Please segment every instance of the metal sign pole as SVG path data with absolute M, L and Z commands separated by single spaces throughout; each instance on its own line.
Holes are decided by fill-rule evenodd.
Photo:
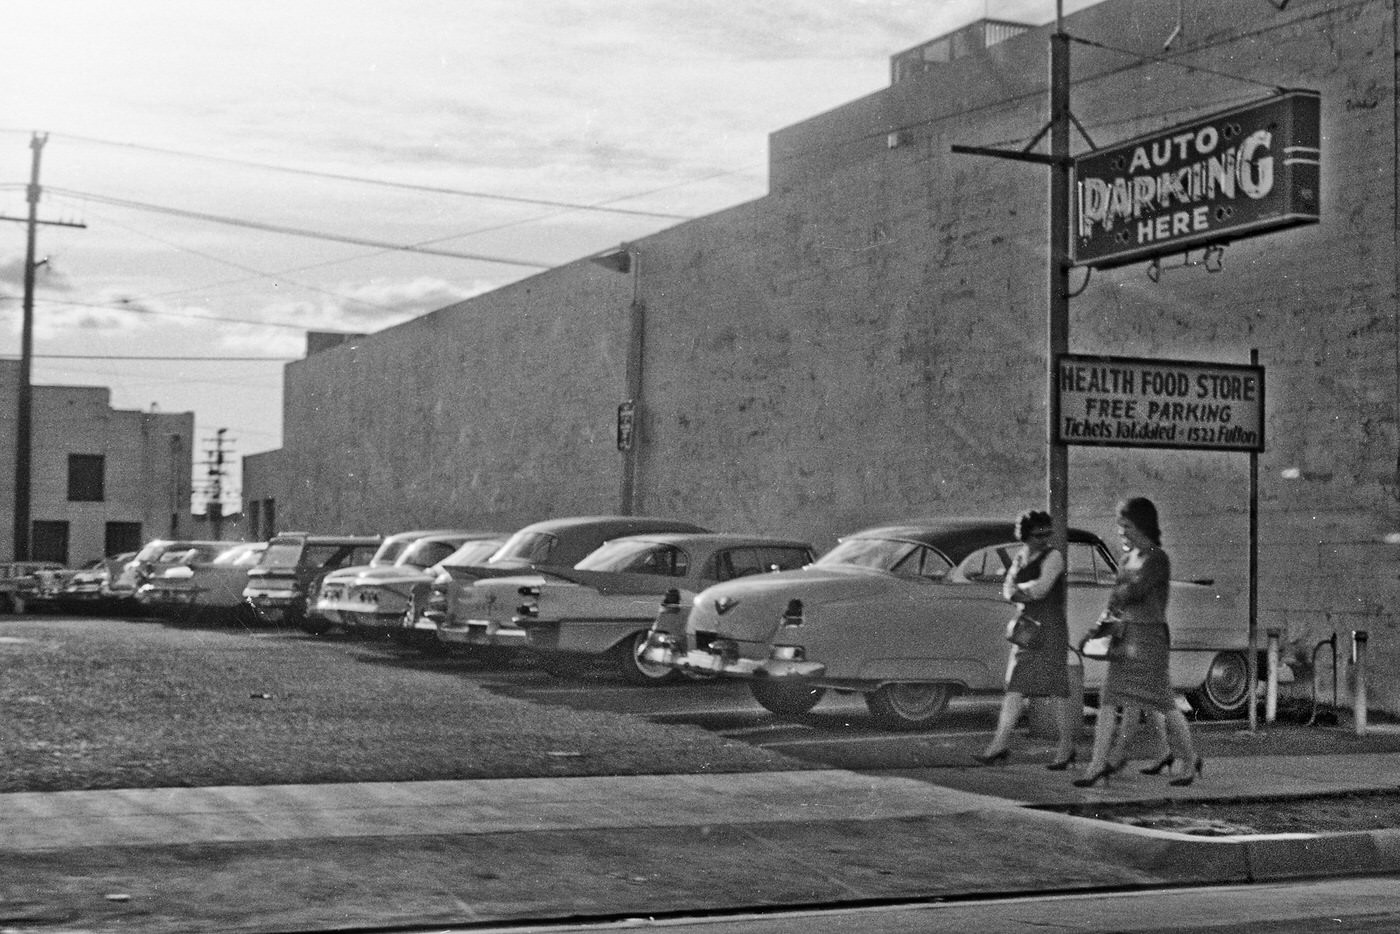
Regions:
M 1251 450 L 1249 457 L 1249 550 L 1248 571 L 1249 583 L 1247 676 L 1249 692 L 1249 732 L 1255 734 L 1258 730 L 1257 703 L 1258 665 L 1258 506 L 1258 450 Z M 1259 360 L 1258 348 L 1252 348 L 1250 354 L 1250 364 L 1257 367 Z M 1261 429 L 1263 420 L 1261 411 Z
M 1059 440 L 1060 411 L 1057 388 L 1058 358 L 1068 351 L 1069 271 L 1069 203 L 1070 181 L 1069 146 L 1070 122 L 1070 55 L 1069 38 L 1062 28 L 1062 3 L 1057 3 L 1056 29 L 1050 44 L 1050 154 L 1052 161 L 1049 174 L 1049 244 L 1047 374 L 1047 489 L 1048 509 L 1054 521 L 1053 546 L 1067 557 L 1068 499 L 1068 445 Z M 1062 604 L 1060 611 L 1065 614 L 1068 607 Z

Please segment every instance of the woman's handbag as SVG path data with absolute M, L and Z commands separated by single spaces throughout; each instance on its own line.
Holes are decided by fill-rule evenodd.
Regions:
M 1041 625 L 1039 621 L 1022 611 L 1007 624 L 1006 633 L 1006 639 L 1019 648 L 1026 649 L 1032 649 L 1040 643 L 1042 636 Z
M 1106 612 L 1099 620 L 1095 628 L 1086 635 L 1079 648 L 1080 653 L 1084 658 L 1103 660 L 1115 657 L 1126 628 L 1125 622 L 1117 616 Z

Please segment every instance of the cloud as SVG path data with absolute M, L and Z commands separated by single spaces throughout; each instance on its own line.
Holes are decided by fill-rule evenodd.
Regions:
M 225 347 L 250 347 L 270 338 L 280 347 L 296 347 L 298 353 L 303 345 L 303 331 L 335 331 L 370 333 L 388 328 L 495 288 L 498 283 L 479 281 L 464 285 L 432 277 L 418 277 L 404 280 L 380 278 L 354 283 L 346 283 L 313 300 L 275 302 L 263 306 L 254 316 L 268 322 L 263 325 L 244 321 L 219 324 L 220 342 Z

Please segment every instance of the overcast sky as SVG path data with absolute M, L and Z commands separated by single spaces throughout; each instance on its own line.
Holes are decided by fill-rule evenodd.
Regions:
M 766 193 L 767 135 L 887 86 L 890 55 L 985 16 L 1039 24 L 1054 20 L 1053 0 L 244 0 L 49 0 L 7 5 L 0 70 L 0 215 L 23 218 L 33 132 L 49 134 L 42 152 L 40 218 L 87 225 L 40 227 L 34 383 L 109 386 L 117 408 L 194 412 L 200 441 L 226 427 L 236 457 L 281 446 L 281 362 L 120 360 L 134 356 L 300 357 L 308 329 L 372 332 L 557 265 Z M 18 357 L 25 224 L 0 224 L 0 356 Z M 389 249 L 416 244 L 452 257 Z M 1096 0 L 1065 0 L 1067 14 Z

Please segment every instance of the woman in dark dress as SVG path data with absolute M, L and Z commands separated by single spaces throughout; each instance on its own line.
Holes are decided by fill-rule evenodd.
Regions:
M 1039 640 L 1032 648 L 1013 647 L 1009 661 L 1005 693 L 997 729 L 987 748 L 973 759 L 985 765 L 1005 762 L 1009 757 L 1012 732 L 1019 719 L 1027 697 L 1055 697 L 1055 717 L 1060 737 L 1056 757 L 1046 768 L 1057 771 L 1066 769 L 1075 759 L 1074 739 L 1081 712 L 1071 703 L 1067 662 L 1069 648 L 1067 623 L 1064 614 L 1065 561 L 1062 554 L 1049 546 L 1053 520 L 1047 512 L 1029 510 L 1017 517 L 1016 536 L 1023 544 L 1008 569 L 1003 585 L 1003 596 L 1041 624 Z
M 1195 751 L 1187 721 L 1177 706 L 1169 677 L 1170 638 L 1166 615 L 1170 584 L 1170 560 L 1162 547 L 1156 507 L 1150 500 L 1139 497 L 1126 500 L 1119 506 L 1117 523 L 1125 554 L 1105 615 L 1121 619 L 1122 637 L 1110 654 L 1107 674 L 1100 696 L 1092 757 L 1085 775 L 1072 783 L 1087 788 L 1118 770 L 1123 763 L 1110 761 L 1117 715 L 1121 712 L 1124 724 L 1135 725 L 1143 711 L 1164 718 L 1168 737 L 1177 753 L 1166 757 L 1151 775 L 1177 761 L 1185 770 L 1170 782 L 1174 785 L 1189 785 L 1201 774 L 1203 763 Z

